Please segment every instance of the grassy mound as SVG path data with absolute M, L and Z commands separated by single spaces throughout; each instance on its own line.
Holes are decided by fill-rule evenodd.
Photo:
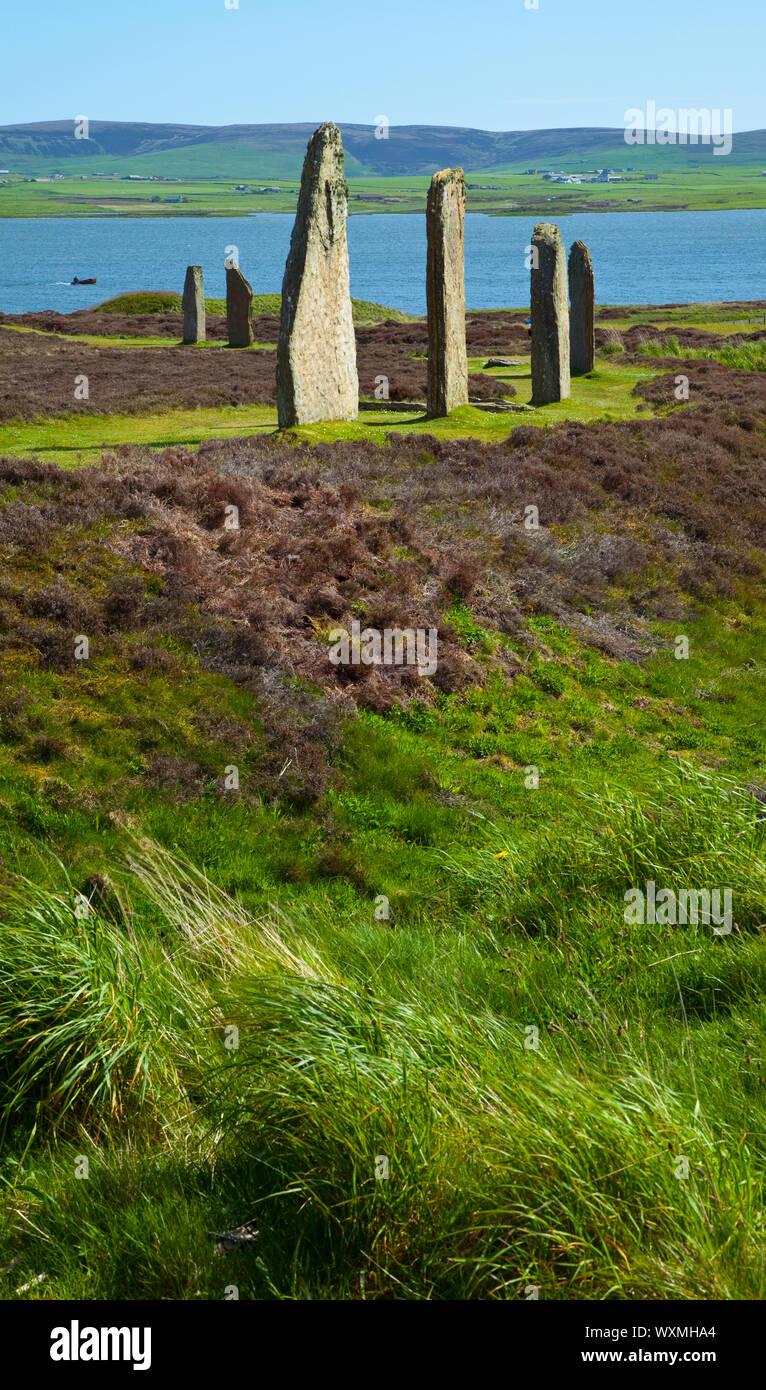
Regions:
M 178 293 L 166 291 L 137 291 L 116 296 L 93 307 L 92 312 L 119 315 L 163 314 L 169 312 L 181 313 L 182 296 Z M 353 318 L 355 323 L 373 323 L 388 319 L 397 322 L 409 322 L 413 317 L 401 311 L 368 301 L 352 299 Z M 280 311 L 281 294 L 253 295 L 253 313 L 278 315 Z M 226 312 L 225 298 L 206 298 L 206 310 L 212 314 L 221 314 Z
M 457 871 L 450 925 L 433 932 L 329 909 L 255 917 L 192 867 L 145 840 L 132 844 L 121 877 L 125 906 L 109 914 L 95 904 L 78 917 L 71 891 L 13 883 L 9 949 L 0 971 L 2 1113 L 7 1123 L 36 1114 L 58 1138 L 58 1161 L 33 1183 L 15 1175 L 10 1198 L 27 1214 L 26 1228 L 10 1231 L 9 1247 L 32 1269 L 42 1261 L 58 1296 L 93 1296 L 100 1288 L 141 1297 L 219 1297 L 233 1278 L 246 1298 L 520 1298 L 534 1285 L 544 1298 L 763 1298 L 763 1084 L 751 1057 L 766 974 L 763 945 L 749 932 L 725 941 L 698 931 L 624 929 L 620 891 L 604 877 L 614 800 L 596 807 L 602 828 L 584 852 L 573 822 L 545 870 L 545 890 L 569 905 L 542 924 L 505 934 L 491 911 L 501 881 L 507 923 L 528 917 L 527 885 L 494 854 Z M 649 799 L 640 807 L 642 871 L 684 873 L 687 843 L 711 857 L 725 876 L 728 854 L 763 853 L 765 833 L 752 804 L 728 802 L 717 825 L 709 817 L 710 787 L 683 769 L 660 783 L 665 818 L 683 823 L 686 840 L 677 858 Z M 221 1259 L 215 1233 L 248 1223 L 258 1236 Z M 573 894 L 574 861 L 596 868 L 596 887 Z M 91 1182 L 73 1180 L 85 1142 Z M 623 819 L 621 846 L 633 853 L 631 828 Z M 750 898 L 764 912 L 762 877 Z M 78 1242 L 64 1238 L 76 1221 Z
M 169 312 L 181 312 L 182 297 L 179 292 L 139 291 L 119 295 L 94 306 L 92 311 L 107 314 L 123 315 L 128 314 L 159 314 Z

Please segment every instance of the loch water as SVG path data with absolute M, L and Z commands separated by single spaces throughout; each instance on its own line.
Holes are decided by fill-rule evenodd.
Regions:
M 524 257 L 536 221 L 558 220 L 566 246 L 580 238 L 590 246 L 594 261 L 598 304 L 655 304 L 675 302 L 766 299 L 766 209 L 720 211 L 581 214 L 558 218 L 550 207 L 531 217 L 508 217 L 471 213 L 466 218 L 466 292 L 469 309 L 521 306 L 529 301 L 529 276 Z M 261 213 L 239 218 L 184 217 L 0 219 L 0 310 L 9 314 L 50 309 L 66 312 L 133 290 L 182 290 L 187 263 L 203 265 L 207 296 L 220 297 L 225 293 L 224 264 L 228 248 L 236 246 L 240 265 L 257 294 L 279 291 L 293 222 L 292 215 Z M 374 213 L 349 217 L 349 240 L 352 295 L 417 314 L 425 313 L 425 220 L 422 214 Z M 72 277 L 97 277 L 97 286 L 71 286 Z

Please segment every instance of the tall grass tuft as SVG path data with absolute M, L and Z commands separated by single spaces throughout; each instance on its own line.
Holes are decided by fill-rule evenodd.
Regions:
M 424 925 L 393 927 L 315 904 L 310 914 L 256 918 L 197 870 L 147 840 L 135 842 L 127 864 L 135 908 L 118 919 L 77 914 L 75 895 L 15 884 L 4 901 L 7 946 L 0 974 L 0 1069 L 5 1116 L 35 1107 L 54 1129 L 64 1116 L 87 1124 L 105 1153 L 97 1185 L 77 1184 L 76 1208 L 91 1251 L 103 1250 L 114 1280 L 130 1293 L 130 1264 L 113 1256 L 114 1232 L 124 1228 L 119 1202 L 130 1199 L 130 1238 L 145 1295 L 217 1293 L 227 1275 L 215 1258 L 215 1229 L 255 1221 L 260 1235 L 236 1275 L 266 1297 L 514 1298 L 537 1286 L 542 1298 L 762 1298 L 765 1292 L 763 1091 L 748 1054 L 757 1013 L 737 1014 L 760 940 L 755 929 L 763 888 L 762 829 L 748 796 L 682 766 L 669 772 L 652 799 L 608 792 L 587 806 L 592 825 L 538 838 L 534 859 L 512 844 L 474 859 L 475 906 L 434 935 Z M 619 906 L 624 880 L 651 875 L 671 881 L 692 872 L 740 885 L 745 925 L 733 943 L 623 931 Z M 60 1220 L 58 1201 L 33 1213 L 49 1262 Z M 159 1224 L 173 1264 L 172 1279 L 149 1252 Z M 117 1142 L 126 1119 L 132 1123 L 129 1163 Z M 151 1204 L 142 1200 L 141 1163 L 150 1175 Z M 61 1163 L 54 1178 L 65 1195 L 69 1179 Z M 236 1025 L 236 1047 L 224 1041 L 229 1023 Z
M 555 826 L 540 830 L 531 862 L 528 848 L 504 842 L 494 853 L 491 847 L 478 856 L 474 867 L 456 866 L 456 871 L 483 892 L 490 884 L 519 922 L 556 922 L 572 916 L 574 910 L 616 906 L 630 887 L 642 887 L 649 879 L 666 888 L 728 888 L 732 891 L 739 927 L 760 927 L 766 917 L 766 824 L 753 797 L 736 786 L 680 760 L 660 773 L 654 795 L 639 795 L 626 789 L 582 793 L 583 813 L 581 828 L 563 838 Z
M 38 1112 L 54 1130 L 67 1118 L 96 1126 L 142 1115 L 144 1124 L 171 1096 L 175 1105 L 183 1096 L 182 1064 L 194 1032 L 202 1021 L 201 998 L 168 951 L 148 933 L 134 928 L 127 916 L 114 920 L 66 886 L 59 892 L 20 878 L 4 887 L 0 907 L 3 946 L 0 955 L 0 1113 L 5 1119 Z

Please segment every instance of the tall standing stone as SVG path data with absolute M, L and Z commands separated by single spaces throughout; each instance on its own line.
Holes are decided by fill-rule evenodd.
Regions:
M 297 211 L 283 282 L 277 360 L 277 398 L 279 427 L 286 428 L 323 420 L 354 420 L 358 414 L 358 381 L 350 289 L 347 235 L 348 188 L 344 174 L 344 157 L 340 129 L 330 122 L 319 127 L 309 140 L 302 175 Z
M 586 244 L 578 240 L 571 247 L 569 258 L 570 338 L 570 366 L 572 374 L 584 374 L 593 370 L 595 357 L 594 296 L 594 276 L 591 256 Z
M 251 320 L 253 291 L 249 283 L 236 265 L 226 262 L 226 304 L 228 343 L 232 347 L 248 347 L 254 339 Z
M 427 409 L 430 416 L 443 416 L 468 401 L 468 379 L 465 322 L 464 247 L 465 183 L 462 168 L 439 171 L 432 176 L 427 201 L 427 258 L 428 364 Z
M 564 248 L 559 227 L 549 223 L 540 223 L 534 229 L 532 241 L 531 297 L 532 342 L 532 404 L 541 405 L 570 398 L 570 357 L 567 268 Z
M 197 265 L 189 265 L 187 269 L 185 280 L 182 303 L 183 315 L 183 343 L 193 343 L 204 341 L 206 334 L 206 317 L 204 291 L 203 268 Z

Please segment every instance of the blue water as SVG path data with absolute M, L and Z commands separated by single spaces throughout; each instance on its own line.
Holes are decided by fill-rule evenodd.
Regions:
M 114 218 L 0 219 L 0 310 L 12 312 L 86 307 L 121 292 L 139 289 L 182 290 L 186 264 L 203 264 L 207 295 L 219 297 L 225 293 L 224 263 L 228 246 L 237 246 L 240 266 L 258 294 L 280 290 L 293 216 L 260 214 L 244 218 Z M 766 298 L 766 209 L 711 212 L 584 214 L 559 219 L 566 246 L 580 238 L 590 246 L 595 266 L 598 303 L 656 303 Z M 416 313 L 425 313 L 425 220 L 422 214 L 383 214 L 351 216 L 349 230 L 352 295 Z M 469 214 L 466 220 L 466 286 L 468 307 L 523 306 L 529 299 L 529 273 L 525 267 L 525 253 L 535 221 L 555 218 L 550 209 L 528 219 Z M 72 276 L 98 276 L 96 287 L 71 287 Z

